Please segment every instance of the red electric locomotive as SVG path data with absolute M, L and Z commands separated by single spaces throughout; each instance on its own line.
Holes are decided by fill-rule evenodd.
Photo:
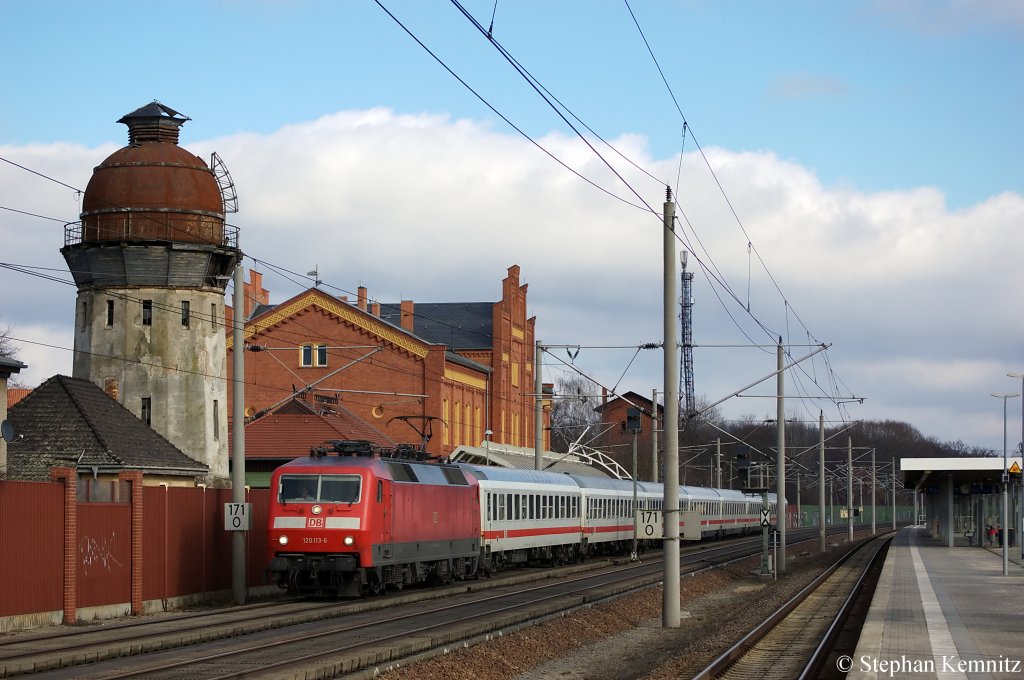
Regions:
M 367 442 L 330 442 L 323 448 L 314 450 L 309 458 L 296 459 L 276 469 L 271 478 L 272 499 L 269 514 L 269 571 L 276 583 L 293 594 L 324 594 L 352 596 L 380 592 L 388 585 L 398 588 L 426 580 L 445 583 L 477 574 L 481 535 L 478 481 L 455 465 L 427 463 L 404 458 L 375 457 Z

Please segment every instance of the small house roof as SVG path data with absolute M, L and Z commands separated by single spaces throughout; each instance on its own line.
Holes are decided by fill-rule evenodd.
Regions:
M 88 380 L 59 375 L 49 379 L 12 407 L 8 416 L 18 438 L 8 446 L 8 474 L 13 479 L 48 480 L 50 466 L 65 466 L 109 472 L 117 470 L 140 470 L 144 473 L 167 475 L 197 476 L 209 473 L 208 466 L 191 458 Z

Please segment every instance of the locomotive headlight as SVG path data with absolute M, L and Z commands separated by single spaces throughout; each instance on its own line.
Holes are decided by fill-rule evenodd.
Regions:
M 350 536 L 345 536 L 343 540 L 344 545 L 348 546 L 352 546 L 354 543 L 354 537 Z
M 278 540 L 279 544 L 283 546 L 288 544 L 288 537 L 285 535 L 281 535 Z
M 312 514 L 317 515 L 321 514 L 321 513 L 323 509 L 321 505 L 317 504 L 312 506 L 311 510 Z

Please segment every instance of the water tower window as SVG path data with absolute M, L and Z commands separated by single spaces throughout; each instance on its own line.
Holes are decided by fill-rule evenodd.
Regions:
M 311 367 L 313 364 L 313 346 L 309 344 L 301 346 L 300 351 L 300 367 Z
M 141 399 L 141 409 L 140 418 L 148 427 L 151 423 L 151 398 L 147 397 Z
M 316 345 L 317 353 L 317 366 L 328 366 L 328 360 L 327 345 Z
M 181 323 L 182 327 L 186 328 L 190 328 L 190 301 L 181 301 Z
M 142 300 L 142 325 L 147 326 L 152 326 L 152 300 Z
M 81 330 L 86 330 L 88 326 L 88 304 L 86 301 L 82 301 L 81 312 Z
M 106 327 L 113 327 L 114 317 L 114 300 L 108 299 L 106 302 Z
M 219 400 L 213 400 L 213 436 L 215 440 L 219 440 Z

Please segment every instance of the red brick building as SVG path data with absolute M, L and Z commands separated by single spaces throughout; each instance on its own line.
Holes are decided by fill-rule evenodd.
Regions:
M 245 354 L 245 412 L 250 425 L 297 396 L 326 413 L 343 409 L 380 432 L 384 440 L 425 445 L 428 452 L 442 457 L 461 444 L 480 445 L 489 428 L 492 442 L 531 447 L 534 442 L 534 317 L 526 318 L 527 284 L 519 284 L 520 268 L 513 264 L 502 283 L 501 300 L 494 302 L 416 303 L 408 299 L 397 303 L 372 302 L 366 289 L 360 286 L 355 303 L 313 287 L 275 306 L 259 304 L 245 323 L 245 344 L 252 349 Z M 247 293 L 267 299 L 259 277 L 246 284 Z M 228 353 L 234 350 L 229 333 Z
M 628 471 L 632 465 L 632 432 L 626 428 L 627 412 L 633 403 L 641 410 L 640 425 L 641 429 L 637 436 L 638 478 L 645 480 L 653 479 L 651 468 L 652 432 L 652 399 L 630 391 L 623 395 L 607 401 L 597 408 L 601 416 L 602 425 L 607 428 L 600 440 L 600 447 Z M 655 425 L 659 428 L 659 468 L 664 466 L 660 454 L 662 448 L 660 428 L 663 422 L 663 407 L 657 403 L 657 415 L 658 421 Z

